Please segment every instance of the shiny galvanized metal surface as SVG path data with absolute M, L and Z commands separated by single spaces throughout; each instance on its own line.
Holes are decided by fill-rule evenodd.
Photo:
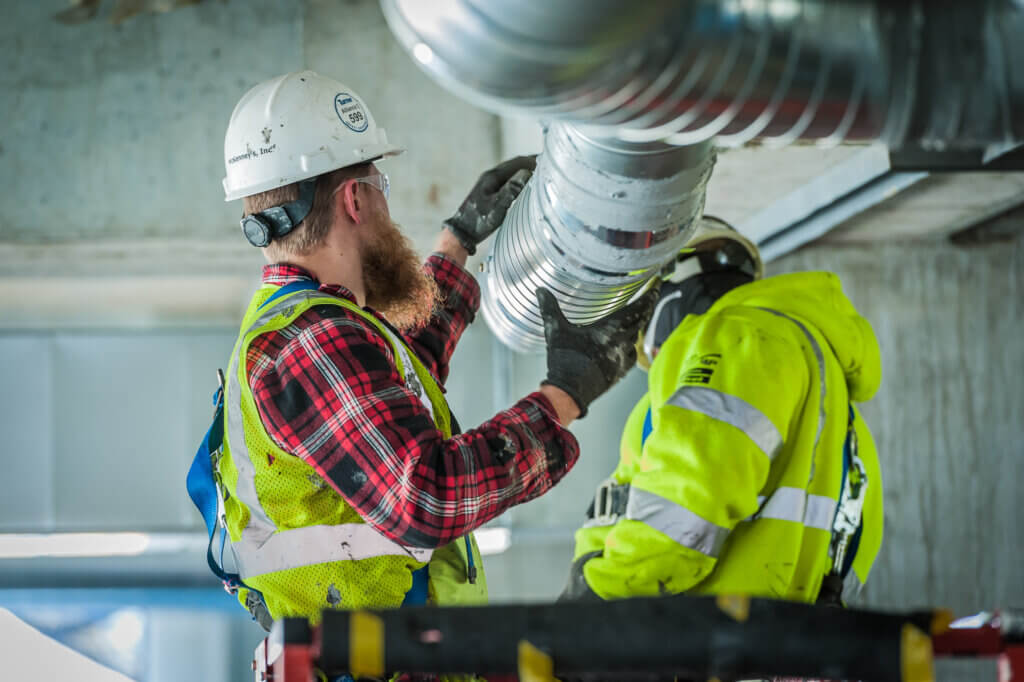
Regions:
M 674 147 L 658 143 L 632 144 L 584 136 L 574 127 L 556 123 L 548 129 L 535 175 L 510 211 L 486 262 L 482 306 L 484 315 L 495 334 L 516 351 L 531 351 L 543 349 L 543 327 L 535 295 L 537 287 L 549 288 L 559 300 L 566 318 L 575 323 L 591 323 L 622 306 L 683 247 L 703 209 L 705 190 L 715 158 L 709 143 L 688 147 Z

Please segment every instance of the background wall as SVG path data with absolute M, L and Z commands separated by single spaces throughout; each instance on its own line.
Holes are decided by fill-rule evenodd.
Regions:
M 1016 241 L 975 248 L 957 248 L 944 243 L 877 244 L 871 247 L 808 248 L 783 259 L 771 268 L 773 272 L 822 269 L 838 272 L 851 299 L 873 325 L 882 350 L 883 380 L 878 396 L 864 407 L 863 413 L 877 441 L 885 487 L 885 536 L 883 549 L 864 594 L 868 605 L 895 607 L 940 604 L 964 612 L 989 605 L 1018 603 L 1024 591 L 1024 549 L 1017 540 L 1024 515 L 1016 501 L 1024 443 L 1021 438 L 1024 415 L 1024 390 L 1020 381 L 1024 352 L 1024 242 Z
M 364 0 L 206 2 L 164 14 L 142 14 L 113 27 L 104 16 L 71 27 L 53 21 L 64 0 L 4 1 L 0 45 L 7 69 L 0 73 L 0 197 L 0 383 L 0 464 L 0 533 L 64 530 L 155 531 L 178 538 L 154 555 L 103 559 L 0 559 L 0 602 L 43 625 L 70 618 L 66 593 L 40 592 L 45 588 L 88 588 L 75 599 L 107 609 L 141 608 L 146 628 L 138 654 L 155 663 L 137 671 L 139 679 L 249 679 L 247 656 L 261 634 L 206 575 L 200 519 L 184 496 L 183 475 L 209 418 L 214 368 L 225 366 L 242 308 L 258 278 L 260 256 L 237 235 L 240 206 L 222 201 L 222 134 L 234 103 L 251 84 L 285 71 L 308 67 L 343 80 L 366 99 L 391 138 L 409 151 L 385 166 L 392 178 L 392 212 L 426 253 L 439 227 L 482 171 L 506 155 L 539 150 L 534 122 L 501 121 L 443 92 L 419 72 L 390 36 L 375 2 Z M 1016 499 L 1024 446 L 1024 284 L 1024 247 L 1019 239 L 964 248 L 928 231 L 934 215 L 887 212 L 870 225 L 871 241 L 855 245 L 815 244 L 768 266 L 770 272 L 825 268 L 837 272 L 854 302 L 874 325 L 882 347 L 885 376 L 880 394 L 864 410 L 882 453 L 887 515 L 885 544 L 864 597 L 874 607 L 947 605 L 962 613 L 1018 602 L 1024 590 L 1024 550 L 1018 540 L 1024 514 Z M 571 538 L 595 485 L 614 468 L 620 431 L 628 410 L 644 390 L 645 375 L 635 371 L 572 427 L 584 451 L 580 463 L 556 490 L 498 520 L 512 530 L 512 547 L 485 560 L 494 601 L 551 600 L 561 591 L 571 553 Z M 475 425 L 535 388 L 543 373 L 543 358 L 510 354 L 478 320 L 458 349 L 447 395 L 464 426 Z M 783 164 L 754 149 L 724 154 L 709 187 L 708 210 L 737 220 L 849 155 L 845 148 L 828 152 L 800 149 Z M 950 184 L 948 204 L 966 205 L 971 190 Z M 920 236 L 914 241 L 891 241 L 886 228 Z M 1008 192 L 1022 185 L 1018 174 L 1003 179 Z

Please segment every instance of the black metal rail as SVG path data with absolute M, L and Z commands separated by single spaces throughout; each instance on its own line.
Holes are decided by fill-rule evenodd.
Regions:
M 602 679 L 717 678 L 722 680 L 782 676 L 891 681 L 913 679 L 914 656 L 923 656 L 930 672 L 933 612 L 891 613 L 839 609 L 760 599 L 679 596 L 653 599 L 633 599 L 609 602 L 448 608 L 421 607 L 358 614 L 326 610 L 321 627 L 312 630 L 304 619 L 279 620 L 270 638 L 283 645 L 312 643 L 319 666 L 328 673 L 366 668 L 365 660 L 377 660 L 369 667 L 384 671 L 436 673 L 516 674 L 522 667 L 520 644 L 526 641 L 552 663 L 554 675 L 563 678 Z

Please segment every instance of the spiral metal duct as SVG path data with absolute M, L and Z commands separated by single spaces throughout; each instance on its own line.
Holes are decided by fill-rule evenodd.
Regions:
M 533 289 L 541 285 L 553 288 L 571 320 L 589 322 L 616 308 L 685 242 L 700 211 L 715 146 L 737 146 L 754 140 L 771 147 L 809 139 L 825 146 L 853 140 L 881 140 L 893 148 L 915 145 L 928 149 L 973 148 L 1020 143 L 1024 133 L 1024 3 L 1017 0 L 940 1 L 842 0 L 647 0 L 637 3 L 602 0 L 381 0 L 385 16 L 395 36 L 431 76 L 461 96 L 497 113 L 530 114 L 550 122 L 537 174 L 511 212 L 493 250 L 485 283 L 484 313 L 496 334 L 518 351 L 539 347 L 543 339 Z
M 658 143 L 625 143 L 618 140 L 589 138 L 570 125 L 554 124 L 547 129 L 536 173 L 509 212 L 488 260 L 482 303 L 484 315 L 495 334 L 517 350 L 537 350 L 543 347 L 542 322 L 536 305 L 535 290 L 543 285 L 556 295 L 567 318 L 578 323 L 590 323 L 621 306 L 666 262 L 676 254 L 702 212 L 706 185 L 711 173 L 714 157 L 710 142 L 679 148 Z

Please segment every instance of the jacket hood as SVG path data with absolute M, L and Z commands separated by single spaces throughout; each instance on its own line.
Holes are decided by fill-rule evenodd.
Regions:
M 775 276 L 750 283 L 732 290 L 716 302 L 711 311 L 737 305 L 768 308 L 797 317 L 803 322 L 812 324 L 824 336 L 844 371 L 851 400 L 861 402 L 868 400 L 877 392 L 881 381 L 881 361 L 878 343 L 870 323 L 858 313 L 842 290 L 839 279 L 835 274 L 826 272 L 803 272 Z

